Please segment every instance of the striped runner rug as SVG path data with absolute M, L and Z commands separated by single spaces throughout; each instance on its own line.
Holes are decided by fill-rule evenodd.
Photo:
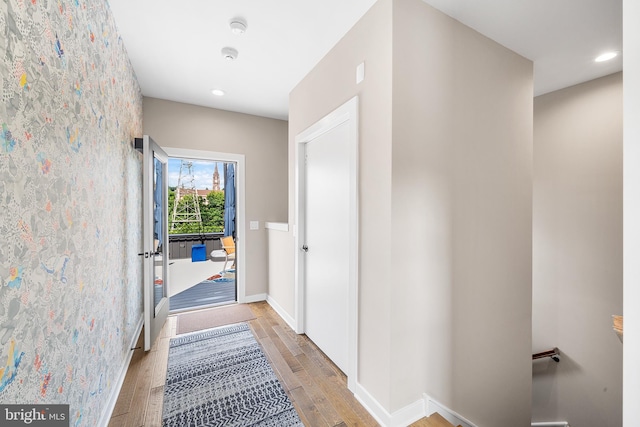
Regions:
M 303 426 L 295 409 L 275 375 L 258 343 L 246 323 L 232 325 L 185 334 L 170 340 L 167 376 L 164 393 L 163 422 L 164 427 L 207 426 L 243 427 L 247 426 L 276 427 Z

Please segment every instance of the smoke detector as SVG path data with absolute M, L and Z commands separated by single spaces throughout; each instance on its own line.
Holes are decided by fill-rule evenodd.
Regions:
M 237 35 L 242 34 L 246 31 L 247 26 L 245 21 L 243 19 L 239 18 L 234 18 L 230 23 L 230 28 L 232 33 Z
M 229 61 L 232 61 L 236 59 L 238 55 L 238 51 L 235 49 L 231 47 L 224 47 L 221 51 L 223 58 Z

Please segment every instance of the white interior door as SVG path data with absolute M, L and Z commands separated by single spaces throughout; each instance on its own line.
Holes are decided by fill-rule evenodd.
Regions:
M 346 121 L 307 143 L 305 147 L 305 192 L 306 196 L 305 211 L 306 215 L 305 226 L 305 332 L 343 372 L 348 373 L 348 315 L 350 264 L 348 245 L 350 236 L 349 221 L 350 195 L 349 182 L 350 178 L 348 145 L 349 125 Z
M 143 259 L 144 301 L 144 351 L 150 350 L 165 323 L 168 314 L 169 304 L 167 291 L 168 287 L 168 176 L 168 155 L 146 134 L 141 141 L 137 140 L 137 149 L 140 142 L 143 154 L 143 251 L 141 255 Z
M 297 248 L 295 252 L 295 328 L 297 333 L 306 333 L 347 376 L 347 387 L 354 393 L 358 382 L 358 241 L 358 97 L 355 96 L 296 136 L 296 163 L 295 186 L 297 197 L 295 216 L 294 235 Z

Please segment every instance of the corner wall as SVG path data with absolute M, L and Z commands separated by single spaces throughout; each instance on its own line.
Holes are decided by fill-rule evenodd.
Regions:
M 396 248 L 391 261 L 399 275 L 391 295 L 392 411 L 420 398 L 423 391 L 479 426 L 525 426 L 530 422 L 531 376 L 531 236 L 533 75 L 532 63 L 418 0 L 395 0 L 393 12 L 393 127 L 392 220 Z
M 389 203 L 391 192 L 391 0 L 379 0 L 364 16 L 290 93 L 289 140 L 289 218 L 294 219 L 297 202 L 295 191 L 295 136 L 356 95 L 359 95 L 359 168 L 359 217 L 360 255 L 359 290 L 359 383 L 387 409 L 390 403 L 390 308 L 388 303 L 393 282 L 391 275 L 391 207 Z M 365 62 L 365 80 L 356 85 L 356 67 Z M 294 245 L 293 233 L 290 233 L 290 243 Z
M 132 147 L 133 138 L 142 135 L 142 95 L 106 1 L 22 1 L 8 0 L 0 3 L 0 86 L 3 90 L 0 110 L 0 256 L 0 402 L 7 404 L 70 404 L 70 426 L 96 426 L 104 415 L 130 351 L 130 346 L 142 316 L 141 260 L 137 255 L 141 247 L 141 157 Z
M 618 73 L 535 98 L 534 132 L 533 311 L 533 351 L 538 352 L 558 347 L 563 355 L 559 364 L 549 360 L 535 362 L 533 373 L 533 421 L 560 420 L 582 426 L 618 426 L 622 424 L 622 345 L 612 329 L 611 315 L 622 313 L 622 75 Z
M 287 122 L 279 120 L 226 111 L 146 97 L 143 102 L 144 133 L 151 135 L 160 146 L 187 149 L 240 154 L 245 156 L 246 181 L 245 192 L 245 221 L 260 221 L 260 230 L 249 230 L 248 224 L 237 224 L 245 228 L 246 244 L 246 296 L 267 294 L 268 265 L 267 260 L 268 246 L 265 222 L 287 222 Z
M 295 136 L 356 94 L 360 97 L 360 166 L 359 361 L 358 380 L 366 402 L 382 421 L 396 423 L 418 415 L 423 391 L 480 426 L 527 425 L 530 421 L 531 381 L 531 230 L 533 79 L 531 62 L 509 51 L 418 0 L 382 0 L 375 5 L 290 94 L 290 154 L 290 218 L 294 217 Z M 356 86 L 355 68 L 365 61 L 365 81 Z M 506 402 L 496 411 L 496 401 Z

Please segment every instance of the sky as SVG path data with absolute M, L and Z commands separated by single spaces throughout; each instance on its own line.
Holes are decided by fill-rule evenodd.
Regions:
M 224 187 L 224 162 L 219 162 L 189 159 L 188 161 L 192 163 L 192 170 L 196 189 L 207 189 L 211 190 L 213 185 L 213 177 L 214 167 L 217 162 L 220 177 L 220 186 L 222 190 Z M 169 169 L 168 185 L 171 187 L 177 187 L 180 173 L 181 159 L 175 158 L 169 158 L 168 171 Z M 183 168 L 183 182 L 186 188 L 189 185 L 188 168 Z

